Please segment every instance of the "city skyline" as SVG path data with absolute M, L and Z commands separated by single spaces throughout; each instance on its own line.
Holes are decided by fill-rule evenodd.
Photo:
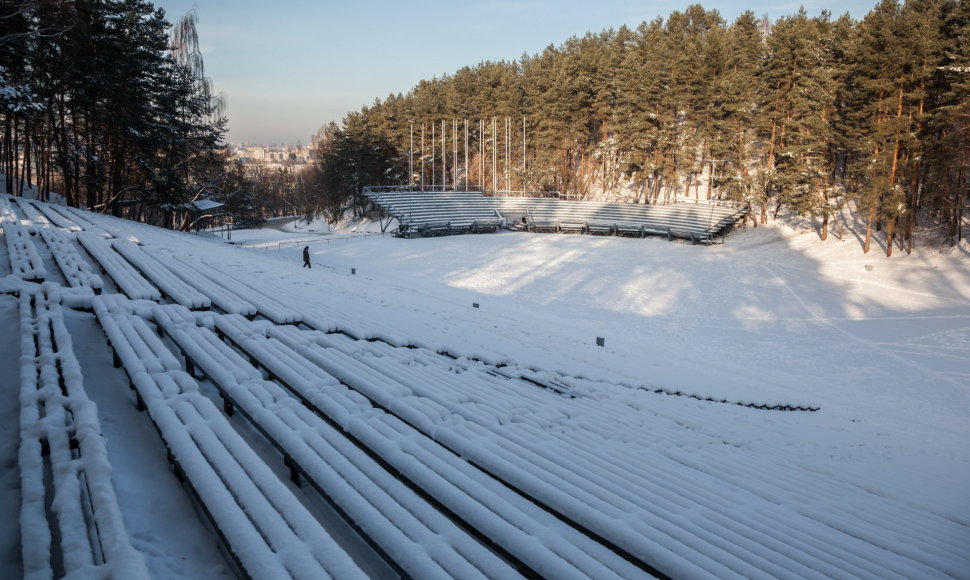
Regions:
M 627 25 L 632 27 L 686 8 L 692 3 L 666 0 L 648 5 L 630 0 L 604 0 L 594 3 L 571 0 L 488 1 L 471 4 L 454 4 L 438 0 L 416 4 L 372 0 L 354 3 L 319 3 L 308 0 L 283 0 L 273 3 L 242 0 L 230 4 L 216 0 L 157 0 L 152 3 L 165 10 L 168 20 L 173 23 L 194 8 L 206 70 L 216 92 L 224 94 L 228 104 L 229 130 L 226 140 L 236 143 L 309 143 L 318 129 L 391 94 L 406 93 L 420 81 L 451 74 L 461 68 L 485 61 L 516 60 L 525 54 L 537 54 L 550 45 L 559 45 L 571 37 Z M 729 23 L 747 9 L 772 19 L 796 13 L 801 4 L 813 16 L 826 9 L 836 16 L 846 12 L 859 20 L 875 5 L 875 1 L 852 0 L 838 4 L 825 0 L 767 3 L 753 6 L 736 0 L 717 0 L 703 5 L 718 12 Z

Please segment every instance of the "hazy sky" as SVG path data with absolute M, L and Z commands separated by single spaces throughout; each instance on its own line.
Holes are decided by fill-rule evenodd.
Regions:
M 228 98 L 229 141 L 308 143 L 318 128 L 391 93 L 405 93 L 419 81 L 450 73 L 486 60 L 516 60 L 525 53 L 536 54 L 550 44 L 559 45 L 570 37 L 626 25 L 633 26 L 687 7 L 690 0 L 635 1 L 631 0 L 411 0 L 154 0 L 155 5 L 165 9 L 169 21 L 174 21 L 195 8 L 206 70 L 216 90 Z M 746 9 L 775 18 L 796 13 L 801 3 L 812 16 L 827 8 L 836 16 L 844 12 L 861 19 L 877 2 L 866 0 L 746 3 L 739 0 L 714 0 L 700 4 L 718 10 L 729 23 Z

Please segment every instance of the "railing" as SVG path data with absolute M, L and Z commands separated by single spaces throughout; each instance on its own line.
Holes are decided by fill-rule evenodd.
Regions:
M 296 246 L 321 243 L 325 242 L 329 245 L 331 241 L 340 241 L 377 236 L 384 236 L 385 234 L 381 232 L 370 232 L 366 233 L 340 236 L 339 237 L 331 236 L 321 237 L 310 239 L 289 240 L 276 242 L 257 242 L 245 244 L 236 244 L 237 246 L 249 248 L 281 251 L 283 247 Z

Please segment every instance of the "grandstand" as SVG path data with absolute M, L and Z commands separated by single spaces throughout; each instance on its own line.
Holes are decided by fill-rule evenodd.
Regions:
M 723 236 L 744 215 L 744 209 L 729 205 L 679 203 L 666 205 L 637 204 L 563 200 L 549 197 L 512 197 L 488 196 L 478 191 L 439 191 L 417 190 L 407 187 L 365 187 L 362 193 L 388 216 L 388 222 L 381 227 L 387 229 L 395 219 L 398 225 L 393 233 L 402 237 L 414 237 L 493 232 L 501 228 L 523 229 L 534 232 L 583 233 L 597 235 L 613 235 L 633 237 L 664 236 L 668 239 L 683 239 L 698 243 L 712 244 Z

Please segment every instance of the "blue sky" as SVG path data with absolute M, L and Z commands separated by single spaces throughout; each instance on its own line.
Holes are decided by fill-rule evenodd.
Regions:
M 534 54 L 551 44 L 558 45 L 570 37 L 626 25 L 633 26 L 687 7 L 691 2 L 684 0 L 639 1 L 627 0 L 534 0 L 506 1 L 418 0 L 412 2 L 385 0 L 232 0 L 157 0 L 152 3 L 164 9 L 171 22 L 195 8 L 206 70 L 216 89 L 227 97 L 231 141 L 307 143 L 318 128 L 391 93 L 405 93 L 420 80 L 443 75 L 486 60 L 515 60 L 525 53 Z M 746 9 L 775 18 L 795 13 L 802 4 L 812 16 L 826 8 L 836 15 L 846 12 L 859 19 L 877 3 L 873 0 L 744 3 L 737 0 L 701 2 L 707 9 L 717 9 L 729 23 Z

